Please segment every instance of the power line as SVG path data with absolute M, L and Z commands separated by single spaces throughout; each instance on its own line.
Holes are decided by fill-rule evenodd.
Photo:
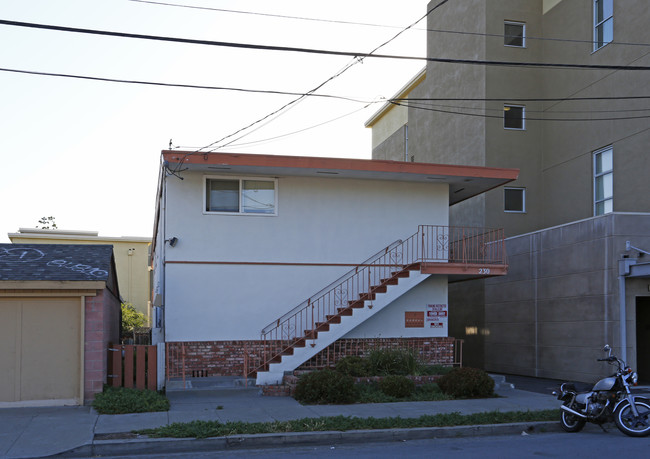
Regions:
M 220 8 L 195 6 L 145 0 L 129 0 L 129 1 L 160 6 L 165 6 L 228 13 L 266 17 L 295 20 L 329 23 L 356 26 L 397 29 L 402 27 L 392 25 L 350 21 L 297 16 L 286 15 Z M 413 28 L 413 30 L 448 34 L 479 36 L 494 38 L 504 38 L 504 34 L 487 33 L 451 30 L 424 28 Z M 573 43 L 582 43 L 593 44 L 594 40 L 587 40 L 551 37 L 546 37 L 526 36 L 525 40 L 546 41 L 551 41 Z M 609 45 L 650 47 L 650 43 L 619 42 L 613 41 L 608 43 Z
M 609 101 L 642 100 L 650 99 L 650 95 L 614 96 L 574 97 L 550 98 L 519 98 L 515 97 L 483 98 L 437 97 L 425 98 L 397 98 L 377 100 L 373 100 L 329 94 L 309 93 L 302 93 L 298 92 L 218 86 L 160 82 L 128 79 L 121 79 L 73 74 L 69 74 L 6 68 L 0 68 L 0 72 L 4 72 L 42 76 L 66 78 L 113 83 L 145 85 L 191 89 L 228 91 L 258 94 L 300 96 L 335 99 L 365 104 L 389 103 L 393 102 L 398 103 L 406 102 L 411 104 L 417 102 L 523 102 L 560 102 L 583 101 Z M 459 109 L 468 107 L 455 107 Z
M 286 91 L 203 85 L 160 82 L 139 80 L 110 78 L 84 75 L 58 73 L 6 68 L 0 68 L 0 72 L 4 72 L 42 76 L 68 78 L 113 83 L 145 85 L 191 89 L 214 90 L 273 95 L 300 96 L 335 99 L 367 104 L 412 102 L 534 102 L 560 102 L 583 101 L 604 101 L 645 100 L 650 99 L 650 95 L 615 96 L 573 97 L 551 98 L 519 98 L 515 97 L 483 98 L 438 97 L 424 98 L 399 98 L 372 100 L 330 94 L 308 93 L 303 93 L 291 91 Z
M 422 17 L 399 32 L 387 41 L 373 49 L 368 55 L 373 55 L 380 49 L 396 39 L 403 33 L 416 25 L 434 11 L 449 1 L 447 0 L 443 0 L 434 6 Z M 289 103 L 268 115 L 233 133 L 211 144 L 208 148 L 247 129 L 257 124 L 282 111 L 289 106 L 303 99 L 306 96 L 302 96 L 297 99 Z M 358 56 L 354 55 L 354 60 L 334 75 L 326 80 L 310 91 L 307 94 L 313 93 L 320 89 L 328 83 L 341 75 L 358 62 Z M 232 143 L 245 136 L 242 136 L 229 143 Z M 230 144 L 227 144 L 220 146 L 223 147 Z M 213 151 L 217 148 L 215 148 L 210 151 Z
M 279 135 L 264 139 L 257 140 L 239 144 L 233 143 L 229 145 L 231 148 L 235 147 L 237 148 L 264 143 L 308 131 L 339 120 L 355 114 L 367 108 L 369 105 L 365 105 L 365 106 L 361 108 L 337 117 L 311 126 L 294 131 Z
M 231 87 L 202 85 L 158 82 L 138 80 L 121 79 L 70 74 L 56 73 L 5 68 L 0 68 L 0 71 L 14 73 L 26 74 L 40 76 L 44 76 L 68 78 L 115 83 L 132 84 L 193 89 L 216 90 L 263 94 L 276 95 L 302 96 L 307 94 L 296 92 L 271 90 L 251 89 Z M 364 100 L 343 96 L 323 94 L 308 94 L 313 97 L 337 99 L 367 104 L 382 102 L 380 101 L 374 101 Z
M 320 49 L 230 42 L 192 39 L 116 32 L 31 23 L 4 20 L 0 20 L 0 25 L 4 25 L 67 32 L 135 39 L 224 47 L 253 50 L 301 53 L 352 57 L 356 59 L 372 58 L 403 60 L 417 60 L 430 62 L 460 64 L 533 68 L 581 69 L 594 70 L 619 70 L 642 71 L 650 70 L 650 66 L 629 66 L 619 65 L 550 63 L 534 62 L 520 62 L 489 60 L 461 59 L 410 56 L 344 51 L 339 51 Z M 443 4 L 449 0 L 443 0 Z

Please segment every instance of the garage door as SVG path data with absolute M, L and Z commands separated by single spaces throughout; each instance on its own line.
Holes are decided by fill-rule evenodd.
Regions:
M 5 402 L 39 401 L 43 400 L 78 401 L 80 393 L 81 351 L 81 311 L 79 298 L 31 299 L 6 299 L 0 299 L 0 370 L 0 403 Z

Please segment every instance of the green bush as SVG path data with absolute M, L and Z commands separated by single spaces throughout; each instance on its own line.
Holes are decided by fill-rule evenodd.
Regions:
M 398 375 L 388 375 L 379 382 L 379 387 L 384 394 L 399 398 L 403 398 L 411 396 L 415 389 L 415 383 L 410 379 L 404 376 Z
M 342 374 L 354 377 L 361 377 L 370 376 L 369 366 L 367 360 L 357 356 L 346 356 L 337 362 L 335 368 L 336 371 Z
M 494 385 L 494 381 L 485 371 L 478 369 L 465 367 L 455 368 L 447 374 L 442 376 L 438 381 L 438 385 L 443 392 L 457 398 L 473 398 L 488 397 L 493 395 Z
M 354 381 L 352 377 L 327 369 L 305 374 L 298 380 L 295 393 L 295 399 L 302 403 L 309 404 L 346 404 L 354 402 L 356 396 L 355 392 Z
M 410 375 L 417 374 L 420 365 L 414 353 L 411 351 L 403 349 L 378 349 L 372 351 L 367 358 L 371 374 L 376 376 L 395 375 Z
M 437 364 L 433 365 L 422 365 L 419 370 L 419 375 L 444 375 L 448 373 L 453 370 L 453 366 L 448 366 Z
M 141 390 L 126 388 L 106 387 L 102 393 L 96 394 L 92 406 L 99 414 L 118 414 L 165 411 L 169 410 L 170 405 L 168 399 L 164 396 L 153 390 Z

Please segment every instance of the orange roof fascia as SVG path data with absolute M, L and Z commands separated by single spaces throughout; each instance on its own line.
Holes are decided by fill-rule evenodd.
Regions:
M 318 157 L 271 155 L 223 153 L 208 153 L 164 150 L 162 154 L 164 160 L 173 163 L 178 163 L 200 165 L 222 165 L 268 167 L 304 169 L 326 169 L 394 173 L 418 174 L 486 178 L 497 178 L 511 180 L 518 179 L 519 169 L 425 163 L 359 159 Z

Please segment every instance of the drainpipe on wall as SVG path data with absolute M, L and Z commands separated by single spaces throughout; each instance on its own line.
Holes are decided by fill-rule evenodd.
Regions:
M 628 258 L 623 259 L 619 260 L 619 311 L 620 333 L 620 345 L 621 349 L 620 354 L 622 360 L 627 362 L 627 358 L 626 353 L 627 345 L 626 334 L 627 336 L 626 317 L 626 277 L 630 272 L 630 265 L 637 262 Z

